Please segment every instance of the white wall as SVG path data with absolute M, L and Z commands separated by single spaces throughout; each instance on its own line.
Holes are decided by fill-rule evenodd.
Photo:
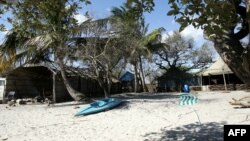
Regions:
M 0 100 L 3 100 L 3 97 L 5 85 L 6 83 L 5 82 L 5 78 L 0 78 Z

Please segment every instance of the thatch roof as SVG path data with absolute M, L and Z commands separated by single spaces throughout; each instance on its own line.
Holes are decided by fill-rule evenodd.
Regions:
M 225 74 L 231 74 L 233 73 L 229 67 L 225 63 L 220 57 L 217 61 L 208 68 L 202 72 L 201 71 L 202 76 L 216 75 L 220 75 L 224 73 Z

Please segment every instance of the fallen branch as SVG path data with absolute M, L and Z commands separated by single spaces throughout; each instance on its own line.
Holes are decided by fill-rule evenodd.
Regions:
M 234 101 L 228 102 L 232 105 L 239 105 L 243 108 L 250 108 L 250 97 L 246 97 L 242 98 L 238 100 L 234 98 L 231 99 Z

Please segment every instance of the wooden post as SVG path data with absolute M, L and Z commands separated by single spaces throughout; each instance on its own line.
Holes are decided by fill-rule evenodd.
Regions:
M 209 81 L 209 85 L 211 85 L 210 79 L 211 81 L 210 76 L 210 74 L 208 74 Z
M 227 86 L 225 77 L 224 70 L 223 68 L 222 70 L 223 74 L 223 78 L 224 82 L 225 91 L 227 91 Z
M 53 73 L 53 103 L 56 103 L 56 73 Z
M 202 74 L 201 76 L 201 80 L 200 78 L 201 83 L 200 81 L 201 87 L 203 85 L 202 81 L 203 79 L 202 78 Z

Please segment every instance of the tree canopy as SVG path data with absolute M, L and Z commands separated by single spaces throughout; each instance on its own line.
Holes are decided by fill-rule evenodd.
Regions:
M 212 53 L 207 44 L 205 44 L 201 47 L 197 48 L 194 44 L 193 39 L 187 39 L 183 38 L 179 32 L 175 31 L 173 35 L 169 35 L 163 42 L 163 46 L 154 52 L 158 55 L 158 56 L 156 60 L 156 64 L 162 69 L 165 69 L 166 71 L 171 68 L 182 68 L 185 72 L 189 71 L 193 69 L 198 69 L 203 67 L 212 62 L 213 57 Z
M 8 5 L 12 13 L 13 17 L 11 20 L 12 27 L 10 35 L 12 35 L 11 38 L 7 38 L 3 45 L 1 47 L 1 55 L 6 57 L 1 57 L 0 63 L 2 64 L 15 65 L 17 61 L 22 65 L 28 63 L 33 60 L 39 56 L 43 57 L 45 52 L 50 52 L 50 54 L 54 54 L 54 61 L 60 68 L 63 80 L 66 87 L 70 95 L 76 100 L 81 100 L 84 96 L 84 95 L 72 88 L 67 80 L 64 60 L 68 53 L 69 47 L 68 45 L 71 39 L 77 32 L 78 27 L 77 22 L 74 16 L 79 8 L 79 4 L 83 2 L 89 3 L 88 1 L 82 0 L 77 1 L 73 0 L 56 0 L 52 1 L 46 0 L 42 1 L 24 0 L 19 0 Z M 12 59 L 4 59 L 9 56 Z
M 241 44 L 240 40 L 247 36 L 249 33 L 249 24 L 250 18 L 246 15 L 250 15 L 250 1 L 248 0 L 209 0 L 168 0 L 171 9 L 168 13 L 168 15 L 175 16 L 177 22 L 181 24 L 180 29 L 181 31 L 190 24 L 197 28 L 199 27 L 203 29 L 205 34 L 210 40 L 214 42 L 215 48 L 221 57 L 224 61 L 237 76 L 245 83 L 250 85 L 250 43 L 246 47 Z M 155 4 L 147 5 L 147 3 L 154 3 L 154 0 L 127 0 L 128 3 L 133 4 L 137 7 L 147 11 L 153 10 L 152 6 Z

